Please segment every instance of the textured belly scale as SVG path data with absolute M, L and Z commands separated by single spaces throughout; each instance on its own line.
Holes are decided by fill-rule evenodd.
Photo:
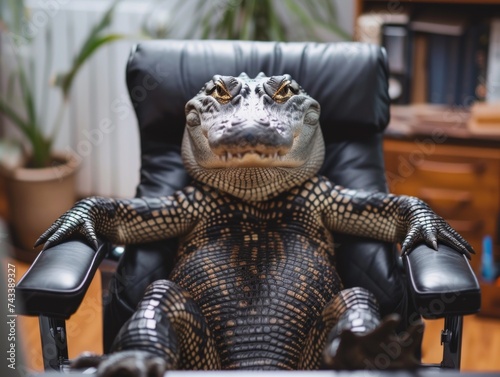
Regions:
M 290 196 L 269 202 L 252 204 L 230 203 L 220 198 L 210 217 L 200 223 L 181 244 L 180 257 L 171 279 L 189 292 L 200 308 L 213 335 L 220 354 L 222 367 L 226 369 L 267 365 L 288 369 L 299 364 L 305 341 L 325 306 L 341 288 L 340 280 L 331 262 L 333 249 L 333 238 L 316 217 L 304 211 L 303 198 Z M 269 207 L 284 207 L 278 212 L 270 212 Z

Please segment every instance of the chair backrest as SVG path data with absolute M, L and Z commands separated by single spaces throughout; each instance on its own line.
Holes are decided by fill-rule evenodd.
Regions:
M 184 106 L 214 74 L 235 75 L 245 72 L 252 77 L 263 71 L 267 76 L 288 73 L 314 98 L 320 103 L 322 109 L 320 121 L 327 146 L 326 160 L 321 172 L 337 184 L 357 189 L 386 190 L 381 142 L 383 131 L 389 122 L 389 99 L 387 91 L 387 67 L 385 52 L 377 46 L 355 43 L 295 43 L 220 41 L 180 41 L 164 40 L 141 43 L 132 50 L 127 69 L 127 83 L 139 124 L 141 140 L 141 181 L 137 189 L 137 196 L 154 196 L 170 194 L 190 181 L 183 168 L 179 153 L 184 126 Z M 367 240 L 338 236 L 335 241 L 340 244 L 337 255 L 337 263 L 346 286 L 364 286 L 370 288 L 380 300 L 383 314 L 397 310 L 404 300 L 403 288 L 399 282 L 399 272 L 392 246 Z M 125 315 L 119 311 L 131 311 L 148 283 L 153 280 L 167 277 L 174 260 L 175 242 L 162 242 L 153 244 L 128 247 L 119 265 L 118 278 L 113 283 L 114 296 L 106 308 L 105 323 L 109 328 L 105 348 Z

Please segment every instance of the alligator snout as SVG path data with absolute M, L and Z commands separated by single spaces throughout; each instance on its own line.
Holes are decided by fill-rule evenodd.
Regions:
M 239 121 L 224 126 L 220 126 L 212 132 L 209 131 L 208 136 L 209 145 L 213 152 L 219 156 L 229 153 L 235 155 L 249 153 L 256 153 L 262 155 L 282 155 L 286 154 L 293 144 L 293 136 L 291 130 L 275 127 L 268 121 L 237 122 Z

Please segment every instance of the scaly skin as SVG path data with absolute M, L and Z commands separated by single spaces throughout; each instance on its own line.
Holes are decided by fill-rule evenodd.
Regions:
M 136 311 L 115 340 L 114 353 L 102 358 L 81 358 L 79 364 L 97 363 L 100 376 L 111 376 L 125 370 L 140 375 L 144 370 L 159 376 L 166 369 L 282 369 L 359 368 L 368 367 L 383 341 L 395 342 L 401 351 L 388 367 L 411 367 L 416 365 L 413 355 L 421 336 L 421 324 L 410 329 L 411 341 L 393 334 L 396 321 L 393 317 L 380 321 L 376 301 L 371 293 L 360 288 L 345 290 L 335 268 L 333 232 L 342 232 L 401 244 L 405 254 L 421 241 L 436 249 L 439 242 L 448 244 L 467 256 L 474 251 L 448 224 L 419 199 L 376 192 L 354 191 L 337 186 L 316 174 L 323 160 L 324 147 L 319 124 L 319 105 L 288 76 L 272 77 L 258 76 L 253 80 L 242 74 L 239 78 L 215 76 L 186 106 L 187 125 L 182 150 L 186 168 L 196 180 L 192 185 L 168 197 L 123 200 L 93 197 L 80 201 L 41 236 L 38 243 L 49 247 L 76 233 L 83 234 L 96 247 L 98 239 L 119 244 L 141 243 L 173 237 L 180 237 L 177 263 L 169 279 L 152 283 Z

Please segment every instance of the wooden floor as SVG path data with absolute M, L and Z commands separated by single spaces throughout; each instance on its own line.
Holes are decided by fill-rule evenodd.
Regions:
M 465 317 L 462 353 L 462 370 L 469 371 L 500 371 L 500 319 L 495 319 L 477 316 L 469 316 Z M 85 351 L 102 353 L 101 339 L 102 323 L 100 276 L 98 273 L 91 285 L 83 303 L 79 310 L 67 323 L 70 357 L 74 357 Z M 20 317 L 18 322 L 21 335 L 21 342 L 25 349 L 26 361 L 29 367 L 39 371 L 43 370 L 42 364 L 40 340 L 38 330 L 38 318 Z M 423 347 L 423 361 L 427 363 L 436 363 L 441 360 L 442 350 L 440 344 L 440 332 L 443 324 L 441 320 L 426 321 L 426 328 Z M 9 261 L 16 264 L 19 279 L 28 266 L 22 262 Z

